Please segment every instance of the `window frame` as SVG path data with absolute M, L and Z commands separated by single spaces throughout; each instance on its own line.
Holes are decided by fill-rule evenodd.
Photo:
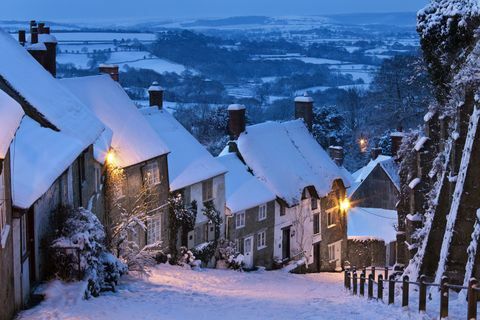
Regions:
M 263 204 L 258 207 L 258 221 L 262 221 L 267 219 L 267 205 L 265 204 Z
M 202 182 L 202 201 L 205 202 L 211 201 L 215 199 L 214 197 L 213 186 L 213 179 L 209 179 Z
M 147 218 L 147 244 L 152 244 L 161 241 L 162 235 L 162 215 L 161 213 L 157 213 Z M 153 224 L 151 223 L 154 222 Z
M 313 234 L 315 235 L 319 235 L 321 232 L 320 217 L 320 213 L 315 213 L 317 214 L 313 214 Z
M 159 163 L 155 161 L 147 164 L 143 167 L 143 179 L 146 186 L 150 187 L 155 186 L 160 184 L 162 179 L 161 180 L 160 168 L 158 164 Z
M 332 228 L 336 226 L 336 223 L 334 213 L 335 215 L 334 209 L 331 209 L 326 211 L 327 217 L 327 228 Z
M 267 247 L 266 238 L 266 230 L 262 230 L 264 231 L 261 231 L 256 234 L 257 250 L 261 250 L 266 248 Z
M 246 214 L 245 211 L 240 211 L 235 214 L 235 229 L 239 229 L 244 228 L 246 224 L 245 217 Z M 240 222 L 242 223 L 239 223 Z
M 315 211 L 319 209 L 318 199 L 314 197 L 311 197 L 310 206 L 312 211 Z

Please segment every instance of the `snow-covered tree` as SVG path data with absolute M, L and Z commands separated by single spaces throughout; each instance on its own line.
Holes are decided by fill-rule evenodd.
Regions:
M 180 234 L 182 246 L 186 247 L 188 243 L 187 242 L 188 233 L 194 229 L 197 215 L 197 205 L 196 201 L 192 201 L 189 205 L 185 204 L 183 196 L 181 193 L 173 193 L 169 199 L 169 224 L 170 232 L 169 239 L 170 243 L 169 245 L 170 253 L 174 262 L 177 260 L 177 247 L 179 234 Z

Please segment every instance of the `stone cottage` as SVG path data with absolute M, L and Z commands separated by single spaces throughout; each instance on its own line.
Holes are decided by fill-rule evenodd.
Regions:
M 279 203 L 279 216 L 275 223 L 274 238 L 274 258 L 278 261 L 303 260 L 310 271 L 326 271 L 341 270 L 346 256 L 347 237 L 346 210 L 348 203 L 346 192 L 347 179 L 342 171 L 315 140 L 309 130 L 312 126 L 313 114 L 313 100 L 308 97 L 299 97 L 295 103 L 295 115 L 298 120 L 283 122 L 267 122 L 245 127 L 245 108 L 230 108 L 229 113 L 230 117 L 229 128 L 230 133 L 229 152 L 235 152 L 257 178 L 265 182 L 266 186 L 275 194 Z
M 160 138 L 165 142 L 169 149 L 168 173 L 170 178 L 169 192 L 173 195 L 181 194 L 185 206 L 191 206 L 194 202 L 196 209 L 196 217 L 195 224 L 191 230 L 188 226 L 183 226 L 178 230 L 176 247 L 199 248 L 212 241 L 217 237 L 225 235 L 225 178 L 226 168 L 209 153 L 163 106 L 163 88 L 159 87 L 157 83 L 153 83 L 149 89 L 150 101 L 150 106 L 140 110 L 146 120 Z M 215 235 L 216 227 L 203 213 L 208 208 L 214 208 L 223 222 L 218 226 L 219 234 Z
M 244 256 L 245 268 L 250 269 L 254 267 L 260 266 L 271 269 L 277 265 L 281 265 L 283 261 L 275 261 L 274 253 L 275 251 L 275 243 L 274 239 L 275 231 L 275 222 L 280 212 L 280 206 L 276 199 L 276 195 L 268 189 L 266 185 L 254 176 L 249 170 L 236 153 L 230 153 L 226 152 L 217 158 L 228 170 L 225 180 L 226 180 L 226 238 L 234 242 L 236 247 Z
M 14 273 L 14 248 L 12 222 L 13 224 L 12 211 L 11 173 L 10 159 L 10 153 L 11 143 L 15 135 L 24 113 L 20 105 L 0 89 L 0 284 L 1 282 L 0 291 L 0 320 L 12 319 L 15 310 Z

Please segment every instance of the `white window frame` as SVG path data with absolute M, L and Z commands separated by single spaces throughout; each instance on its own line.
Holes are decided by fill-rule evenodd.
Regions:
M 321 218 L 320 213 L 314 213 L 312 217 L 313 229 L 313 233 L 314 235 L 318 235 L 321 234 Z M 315 217 L 318 217 L 318 223 L 317 228 L 318 226 L 318 231 L 319 232 L 315 233 Z
M 154 186 L 160 184 L 161 180 L 159 167 L 157 162 L 152 162 L 146 165 L 145 165 L 143 169 L 144 175 L 145 184 L 148 186 Z
M 214 200 L 214 186 L 213 179 L 209 179 L 202 182 L 202 201 L 205 202 L 211 201 Z
M 266 230 L 260 231 L 262 232 L 257 233 L 257 250 L 259 250 L 263 249 L 267 247 L 266 242 Z
M 235 229 L 240 229 L 245 227 L 245 211 L 240 211 L 242 212 L 237 212 L 235 215 Z
M 340 255 L 341 256 L 341 250 L 342 240 L 329 244 L 328 247 L 328 252 L 329 262 L 332 263 L 340 260 L 341 258 L 341 257 L 337 257 L 336 254 L 337 248 L 340 247 L 339 249 Z
M 335 209 L 331 209 L 326 211 L 327 217 L 327 228 L 332 228 L 336 226 L 336 222 L 335 224 L 334 219 Z
M 267 219 L 267 205 L 265 204 L 261 205 L 260 204 L 258 211 L 258 221 L 262 221 Z
M 317 198 L 313 197 L 311 197 L 310 202 L 310 206 L 312 211 L 315 212 L 319 210 L 320 209 L 319 200 Z M 314 209 L 313 206 L 314 202 L 316 205 L 316 206 Z
M 147 219 L 147 244 L 152 244 L 161 241 L 162 214 L 157 214 L 153 216 L 152 216 Z

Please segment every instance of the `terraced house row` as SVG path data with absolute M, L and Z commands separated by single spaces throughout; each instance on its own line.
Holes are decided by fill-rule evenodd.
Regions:
M 125 207 L 136 206 L 138 191 L 146 189 L 149 195 L 148 203 L 143 203 L 147 216 L 146 227 L 131 235 L 140 247 L 160 241 L 167 251 L 175 246 L 197 247 L 214 240 L 216 230 L 202 212 L 205 207 L 212 206 L 221 214 L 220 234 L 236 243 L 239 251 L 243 253 L 247 269 L 259 266 L 274 268 L 302 260 L 311 271 L 338 270 L 342 268 L 346 253 L 346 217 L 341 204 L 346 198 L 347 172 L 319 146 L 311 134 L 313 101 L 307 97 L 299 97 L 295 103 L 297 120 L 281 123 L 271 122 L 246 126 L 245 107 L 235 104 L 228 108 L 230 141 L 221 155 L 215 158 L 163 107 L 163 89 L 154 83 L 149 89 L 150 107 L 138 108 L 118 83 L 118 66 L 102 65 L 97 76 L 63 79 L 56 79 L 56 39 L 44 24 L 31 21 L 29 32 L 19 31 L 17 40 L 10 34 L 0 31 L 0 210 L 0 319 L 10 319 L 15 312 L 32 304 L 32 292 L 37 285 L 51 277 L 46 240 L 51 233 L 55 211 L 61 206 L 82 207 L 94 212 L 107 229 L 119 218 L 118 206 L 112 206 L 111 199 Z M 195 227 L 191 230 L 180 230 L 173 236 L 169 226 L 169 198 L 173 193 L 183 195 L 184 204 L 197 203 Z M 108 184 L 110 166 L 121 170 L 124 176 L 112 186 Z

